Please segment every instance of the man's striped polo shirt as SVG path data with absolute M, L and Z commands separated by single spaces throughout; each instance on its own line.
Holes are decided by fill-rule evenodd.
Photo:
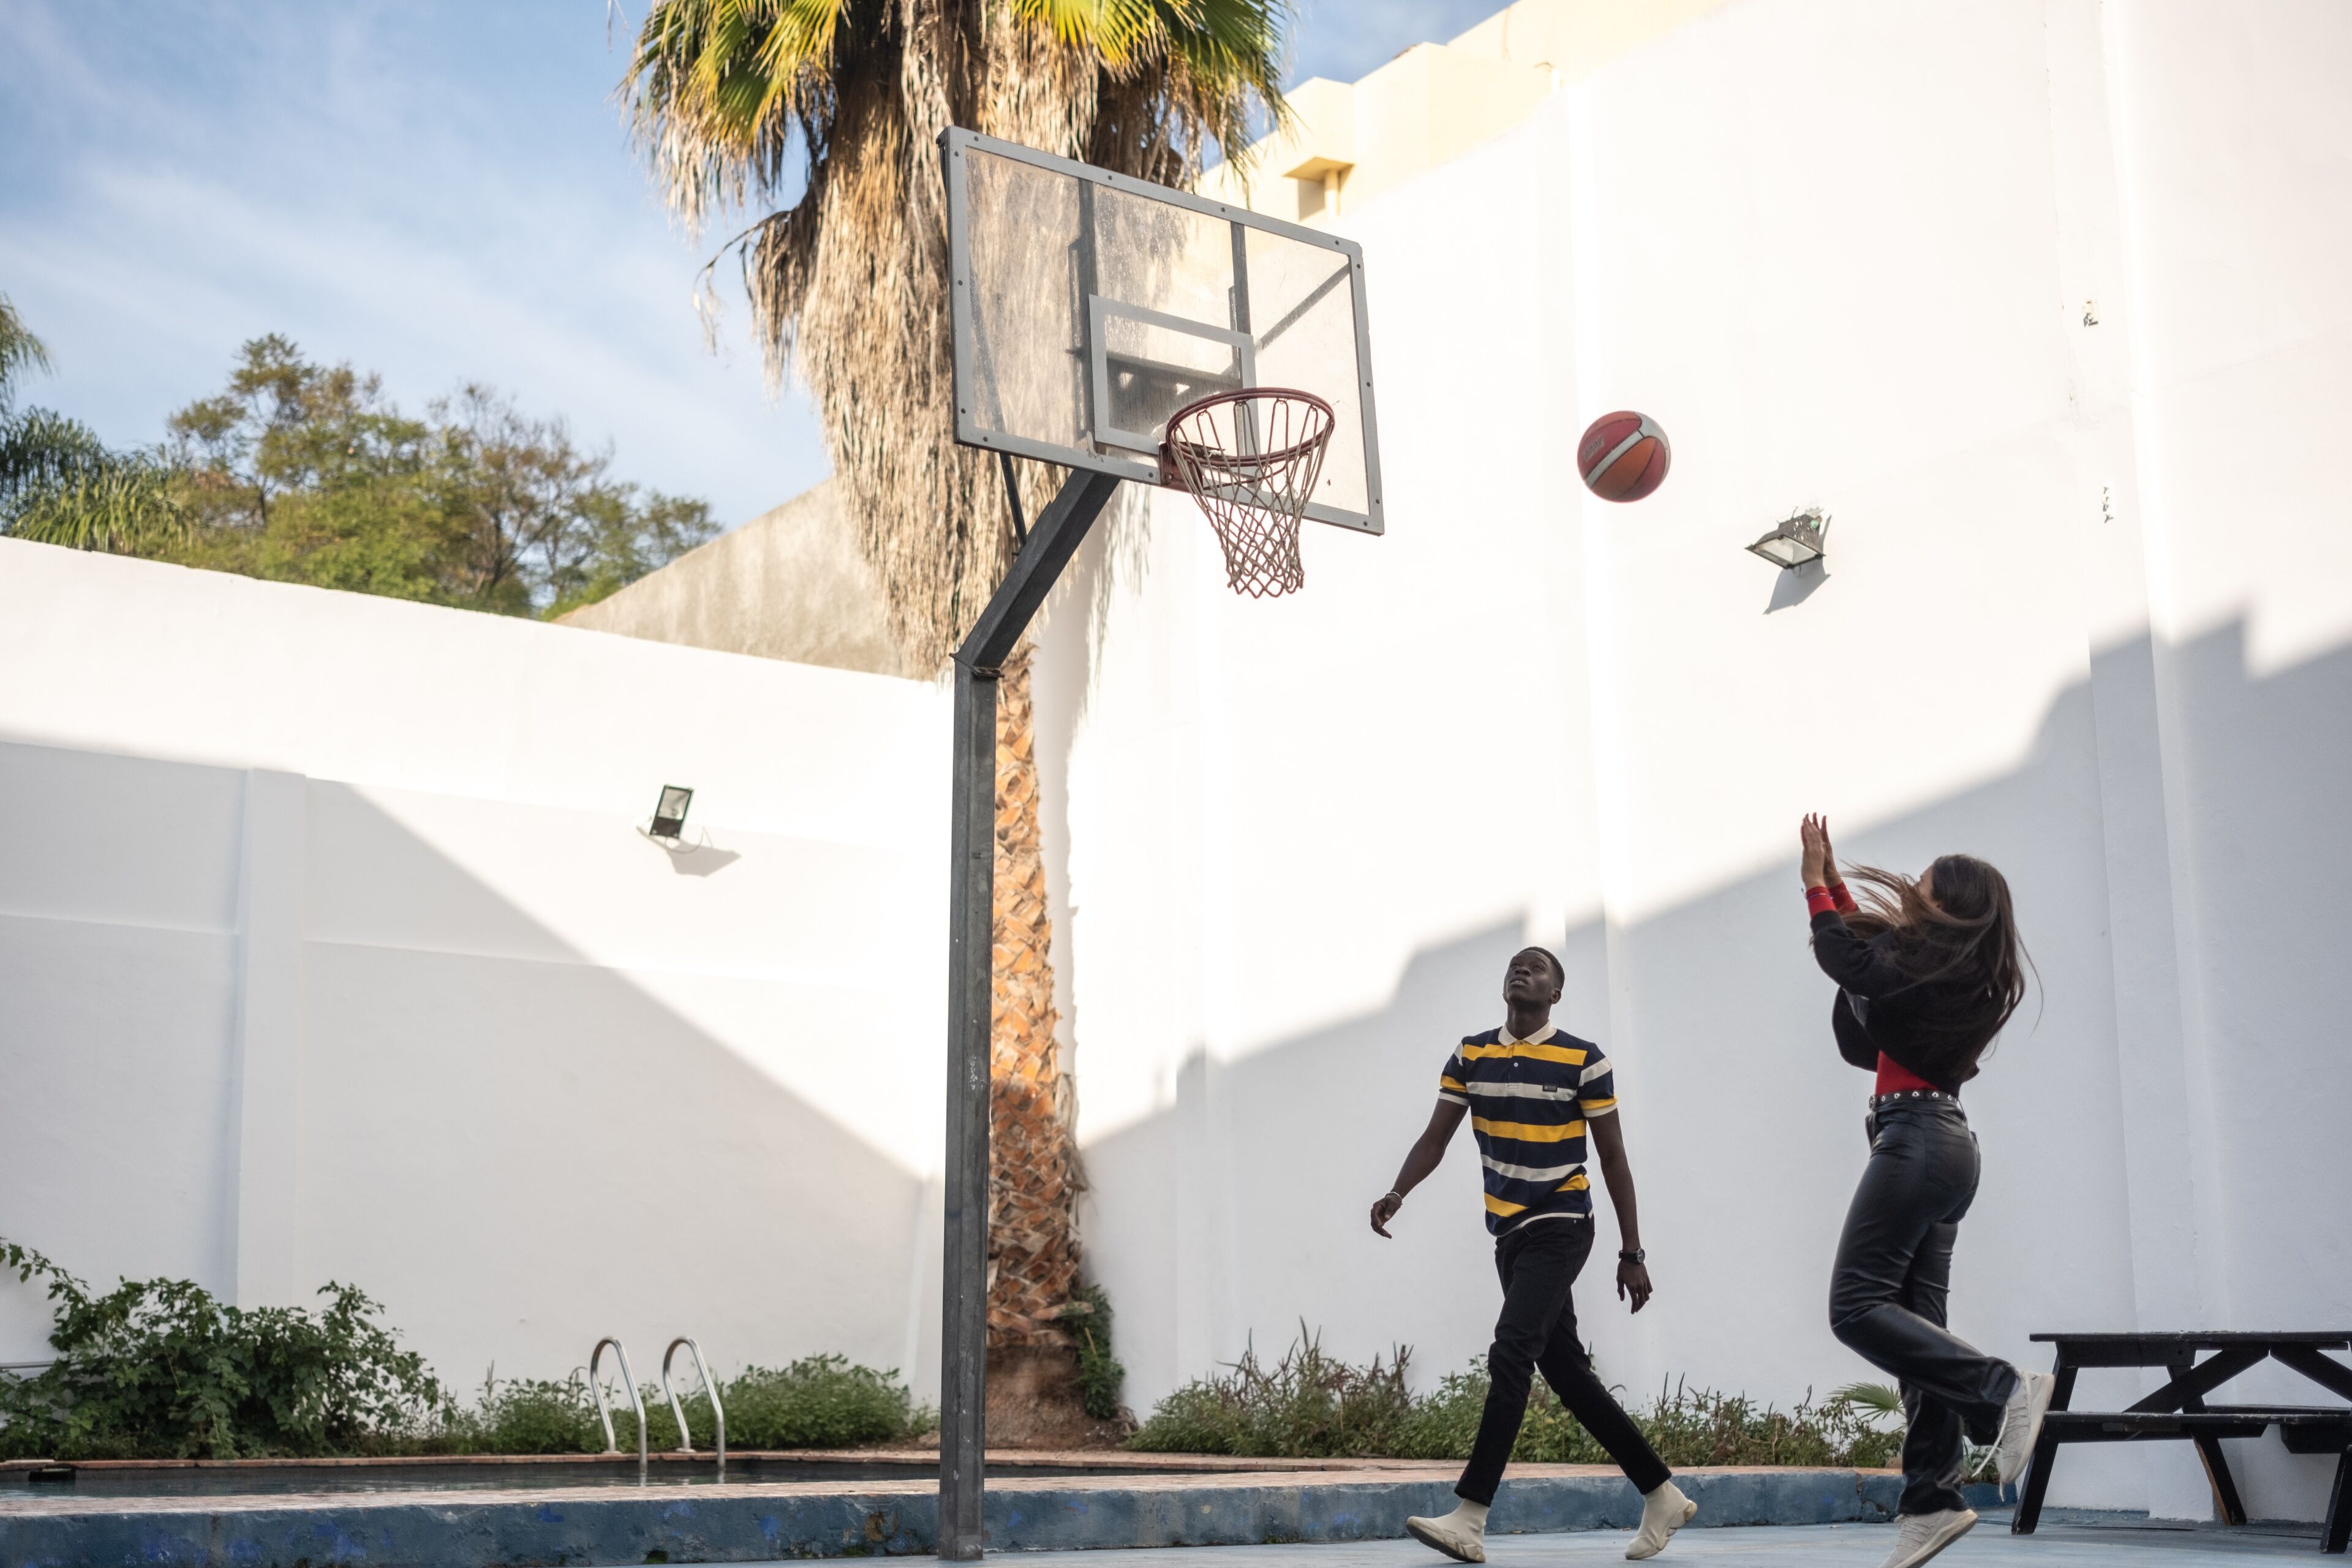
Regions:
M 1487 1227 L 1497 1236 L 1538 1218 L 1589 1216 L 1592 1211 L 1585 1166 L 1588 1119 L 1613 1113 L 1617 1105 L 1611 1066 L 1596 1046 L 1546 1026 L 1527 1040 L 1514 1038 L 1506 1026 L 1464 1038 L 1441 1075 L 1440 1098 L 1468 1107 L 1482 1161 Z

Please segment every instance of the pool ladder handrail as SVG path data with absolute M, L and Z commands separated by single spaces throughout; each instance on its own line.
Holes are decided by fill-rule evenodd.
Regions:
M 717 1478 L 723 1481 L 726 1458 L 726 1433 L 723 1405 L 697 1342 L 689 1336 L 680 1336 L 673 1340 L 666 1351 L 661 1371 L 663 1389 L 674 1415 L 680 1438 L 678 1451 L 689 1454 L 694 1452 L 682 1406 L 671 1381 L 671 1365 L 677 1350 L 682 1346 L 688 1350 L 714 1413 Z
M 620 1453 L 614 1435 L 609 1407 L 597 1373 L 603 1350 L 609 1345 L 615 1351 L 631 1405 L 636 1416 L 639 1478 L 642 1484 L 646 1476 L 648 1459 L 646 1418 L 625 1348 L 616 1337 L 607 1336 L 596 1342 L 589 1365 L 589 1381 L 606 1441 L 604 1452 L 610 1454 Z

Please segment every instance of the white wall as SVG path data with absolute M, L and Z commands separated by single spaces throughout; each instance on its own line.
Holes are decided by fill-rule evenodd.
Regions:
M 934 1382 L 941 1081 L 945 706 L 933 686 L 0 541 L 0 784 L 18 826 L 0 842 L 0 1026 L 11 1128 L 0 1149 L 5 1233 L 89 1279 L 185 1275 L 245 1305 L 300 1302 L 329 1279 L 360 1284 L 448 1381 L 565 1373 L 604 1332 L 621 1333 L 647 1377 L 671 1334 L 696 1333 L 719 1370 L 834 1351 Z M 0 1361 L 40 1358 L 47 1319 L 37 1284 L 0 1283 Z M 677 857 L 638 833 L 663 783 L 694 787 L 689 854 Z
M 1864 1080 L 1834 1058 L 1794 876 L 1795 819 L 1826 809 L 1847 858 L 1915 868 L 1946 849 L 1985 854 L 2011 875 L 2042 984 L 1969 1100 L 1987 1167 L 1958 1262 L 1954 1327 L 1990 1351 L 2041 1365 L 2034 1330 L 2352 1323 L 2352 1154 L 2342 1134 L 2352 839 L 2334 805 L 2352 762 L 2352 521 L 2332 460 L 2352 405 L 2352 309 L 2339 285 L 2352 214 L 2352 14 L 2320 0 L 2226 6 L 2179 0 L 1747 0 L 1696 20 L 1559 93 L 1524 128 L 1346 217 L 1367 250 L 1391 532 L 1378 541 L 1309 529 L 1306 593 L 1271 605 L 1231 599 L 1188 502 L 1137 497 L 1087 550 L 1053 610 L 1038 687 L 1049 836 L 1090 1177 L 1089 1258 L 1114 1300 L 1136 1407 L 1255 1342 L 1277 1351 L 1304 1321 L 1357 1359 L 1408 1342 L 1425 1381 L 1483 1351 L 1496 1300 L 1466 1142 L 1381 1243 L 1361 1219 L 1425 1117 L 1437 1066 L 1459 1035 L 1495 1023 L 1502 963 L 1527 939 L 1560 946 L 1571 971 L 1565 1018 L 1617 1062 L 1659 1299 L 1629 1321 L 1595 1268 L 1582 1300 L 1605 1372 L 1643 1397 L 1670 1375 L 1784 1401 L 1872 1373 L 1828 1334 L 1825 1277 L 1861 1162 Z M 2192 1454 L 2168 1446 L 2068 1452 L 2053 1500 L 2201 1515 L 2209 1504 Z M 1591 500 L 1570 469 L 1577 431 L 1619 406 L 1655 415 L 1675 439 L 1674 477 L 1637 507 Z M 2257 1514 L 2316 1517 L 2329 1466 L 2265 1441 L 2244 1448 L 2242 1482 Z M 1833 513 L 1828 573 L 1782 577 L 1740 546 L 1804 505 Z M 2116 1375 L 2084 1378 L 2084 1400 L 2134 1395 Z

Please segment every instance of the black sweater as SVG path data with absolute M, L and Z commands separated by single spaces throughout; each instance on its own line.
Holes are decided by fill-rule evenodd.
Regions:
M 1966 981 L 1916 982 L 1897 966 L 1891 953 L 1892 931 L 1867 940 L 1849 928 L 1841 913 L 1832 909 L 1811 916 L 1814 957 L 1822 969 L 1841 989 L 1833 1004 L 1832 1025 L 1842 1058 L 1853 1066 L 1874 1071 L 1879 1053 L 1945 1092 L 1957 1094 L 1960 1084 L 1976 1075 L 1976 1062 L 1991 1039 L 1952 1031 L 1948 1020 L 1981 1007 L 1978 984 Z

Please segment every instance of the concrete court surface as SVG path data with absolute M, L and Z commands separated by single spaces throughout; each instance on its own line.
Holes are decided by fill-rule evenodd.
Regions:
M 2317 1556 L 2315 1531 L 2306 1535 L 2193 1527 L 2045 1524 L 2032 1537 L 2011 1536 L 2005 1517 L 1989 1514 L 1972 1531 L 1935 1560 L 1936 1568 L 1996 1563 L 2004 1568 L 2125 1568 L 2152 1563 L 2167 1568 L 2231 1568 L 2257 1561 L 2310 1557 L 2325 1563 L 2345 1561 Z M 1037 1553 L 1037 1568 L 1450 1568 L 1448 1560 L 1413 1542 L 1399 1540 L 1353 1543 L 1136 1549 Z M 1874 1568 L 1893 1548 L 1895 1531 L 1891 1523 L 1690 1530 L 1680 1532 L 1655 1563 L 1826 1564 L 1837 1568 Z M 1631 1531 L 1594 1531 L 1490 1537 L 1487 1561 L 1496 1568 L 1592 1568 L 1622 1561 Z M 1003 1554 L 1006 1562 L 1025 1559 L 1025 1554 Z

